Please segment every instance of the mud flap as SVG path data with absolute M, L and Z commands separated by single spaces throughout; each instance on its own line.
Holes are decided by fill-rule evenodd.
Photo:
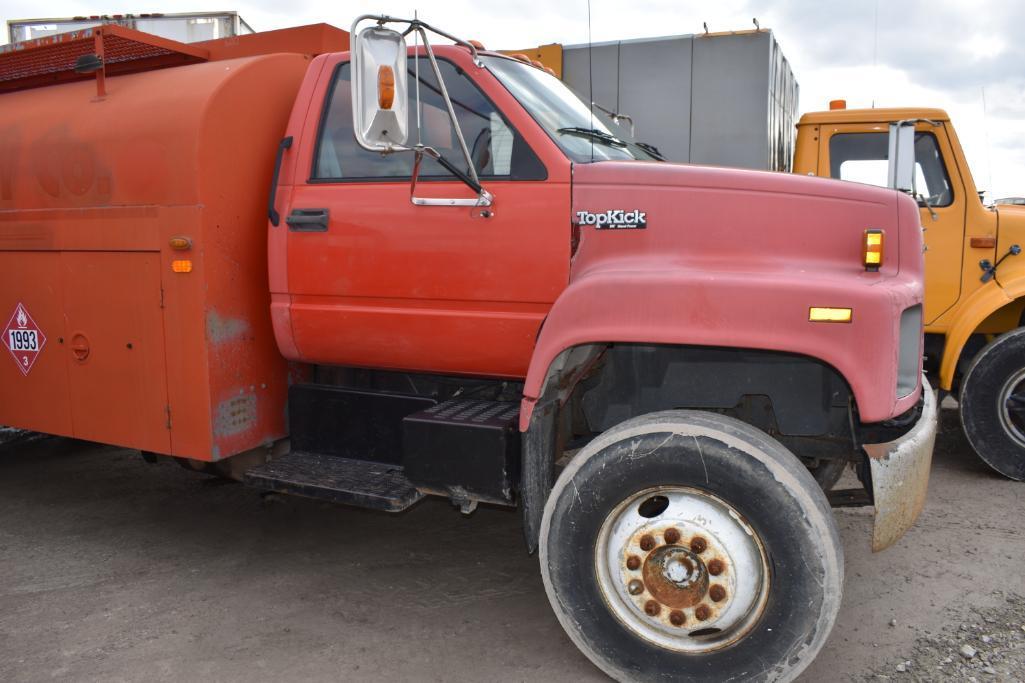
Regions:
M 935 393 L 923 375 L 922 386 L 924 400 L 921 417 L 912 429 L 896 440 L 878 444 L 864 444 L 863 447 L 869 457 L 875 510 L 872 548 L 874 552 L 881 551 L 896 542 L 916 521 L 925 503 L 937 426 L 937 401 Z

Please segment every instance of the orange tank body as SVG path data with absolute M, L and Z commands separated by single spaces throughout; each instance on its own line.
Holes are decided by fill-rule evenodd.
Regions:
M 0 424 L 201 460 L 217 460 L 265 444 L 286 435 L 285 400 L 290 368 L 277 349 L 270 321 L 265 230 L 267 197 L 276 149 L 311 57 L 300 54 L 274 54 L 210 61 L 107 78 L 103 98 L 92 79 L 0 94 L 0 316 L 4 334 L 28 350 L 0 348 Z M 209 59 L 276 49 L 298 52 L 295 36 L 210 46 Z M 315 54 L 326 46 L 341 50 L 336 34 L 306 27 Z

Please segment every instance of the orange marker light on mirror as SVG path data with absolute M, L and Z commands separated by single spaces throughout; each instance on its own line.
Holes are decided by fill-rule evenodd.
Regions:
M 393 70 L 390 66 L 382 65 L 378 71 L 378 86 L 379 108 L 387 110 L 392 108 L 394 102 L 395 88 L 395 75 Z
M 866 229 L 864 235 L 864 258 L 863 260 L 866 270 L 874 272 L 879 270 L 883 264 L 884 260 L 884 231 L 879 229 Z

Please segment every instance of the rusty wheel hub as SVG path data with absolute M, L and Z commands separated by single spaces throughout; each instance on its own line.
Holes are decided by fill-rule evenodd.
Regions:
M 596 564 L 603 593 L 612 612 L 629 628 L 649 640 L 671 649 L 692 652 L 711 651 L 736 641 L 751 629 L 765 604 L 769 587 L 767 561 L 763 546 L 753 530 L 728 503 L 705 492 L 682 487 L 663 487 L 638 493 L 616 507 L 603 524 L 596 549 Z

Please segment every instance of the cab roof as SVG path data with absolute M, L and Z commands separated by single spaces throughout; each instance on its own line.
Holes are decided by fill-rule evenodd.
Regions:
M 843 123 L 882 123 L 901 120 L 920 118 L 942 121 L 949 121 L 949 116 L 944 110 L 932 108 L 874 108 L 872 109 L 841 109 L 806 113 L 800 119 L 797 125 L 813 125 Z

